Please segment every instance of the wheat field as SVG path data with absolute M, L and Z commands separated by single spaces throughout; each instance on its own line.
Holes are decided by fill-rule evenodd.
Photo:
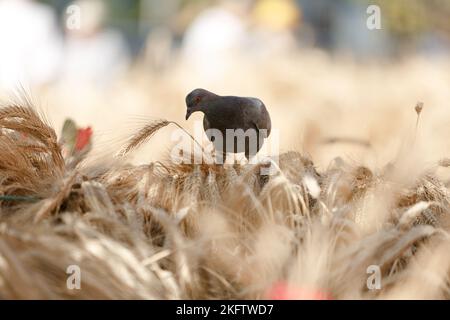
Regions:
M 174 164 L 168 155 L 171 146 L 170 131 L 178 126 L 191 130 L 190 124 L 184 121 L 184 94 L 206 82 L 200 74 L 192 74 L 181 61 L 162 75 L 135 71 L 110 91 L 77 93 L 51 88 L 14 99 L 4 99 L 0 114 L 0 299 L 449 299 L 450 202 L 449 185 L 450 147 L 448 143 L 450 106 L 450 62 L 445 59 L 430 60 L 414 56 L 399 62 L 362 64 L 343 57 L 331 58 L 317 51 L 292 54 L 277 62 L 234 60 L 234 66 L 243 72 L 238 82 L 229 74 L 207 84 L 212 91 L 242 95 L 256 95 L 265 101 L 272 116 L 273 127 L 280 130 L 280 148 L 275 175 L 260 176 L 261 163 L 254 165 Z M 60 136 L 64 119 L 69 116 L 94 129 L 94 140 L 86 152 L 68 153 Z M 81 273 L 80 289 L 68 287 L 68 266 L 78 266 Z M 367 284 L 374 266 L 380 271 L 381 286 L 374 289 Z M 133 133 L 123 120 L 131 114 L 140 115 Z

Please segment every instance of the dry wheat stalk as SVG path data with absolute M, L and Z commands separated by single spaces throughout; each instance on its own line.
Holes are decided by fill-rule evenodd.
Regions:
M 28 106 L 13 105 L 0 110 L 0 268 L 0 298 L 71 299 L 128 299 L 171 298 L 238 299 L 267 298 L 267 292 L 274 283 L 284 281 L 296 287 L 322 290 L 335 299 L 356 298 L 397 297 L 399 293 L 415 292 L 415 297 L 450 298 L 447 279 L 450 262 L 448 251 L 450 226 L 445 223 L 449 212 L 450 196 L 442 181 L 425 169 L 415 185 L 402 185 L 388 194 L 375 191 L 377 185 L 389 186 L 388 178 L 361 164 L 332 166 L 318 173 L 311 160 L 296 151 L 281 155 L 276 174 L 261 182 L 257 175 L 259 166 L 250 167 L 183 164 L 177 165 L 166 162 L 141 166 L 123 165 L 111 166 L 102 164 L 101 173 L 89 168 L 68 168 L 58 161 L 58 148 L 53 130 Z M 174 122 L 159 120 L 148 125 L 132 136 L 123 150 L 123 155 L 132 152 L 159 130 Z M 380 265 L 384 286 L 376 293 L 366 289 L 367 267 L 372 264 Z M 67 265 L 78 264 L 82 270 L 82 290 L 67 290 Z M 366 219 L 373 218 L 373 228 L 365 229 L 355 219 L 356 210 Z M 429 286 L 418 274 L 433 274 L 432 289 L 422 293 L 421 289 Z M 1 200 L 16 197 L 39 196 L 39 202 Z M 444 159 L 439 165 L 448 166 L 448 160 Z

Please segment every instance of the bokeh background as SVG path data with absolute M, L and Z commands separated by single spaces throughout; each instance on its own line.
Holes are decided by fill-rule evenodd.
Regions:
M 450 132 L 450 0 L 386 0 L 382 1 L 348 0 L 163 0 L 58 1 L 0 0 L 0 95 L 4 101 L 22 91 L 29 93 L 58 132 L 67 116 L 83 126 L 91 126 L 95 132 L 94 151 L 115 151 L 119 143 L 145 122 L 157 118 L 172 119 L 191 131 L 194 120 L 202 120 L 196 113 L 187 123 L 184 119 L 185 109 L 184 98 L 191 90 L 200 87 L 225 95 L 256 96 L 264 101 L 272 115 L 273 127 L 279 131 L 280 151 L 296 150 L 309 154 L 319 168 L 324 168 L 337 156 L 379 167 L 397 155 L 404 143 L 413 136 L 422 142 L 424 160 L 431 162 L 450 154 L 448 139 Z M 170 128 L 166 128 L 144 147 L 134 160 L 147 162 L 159 158 L 171 148 Z M 369 30 L 366 24 L 368 18 L 367 7 L 373 4 L 380 6 L 381 29 Z M 414 107 L 419 100 L 425 104 L 417 129 Z

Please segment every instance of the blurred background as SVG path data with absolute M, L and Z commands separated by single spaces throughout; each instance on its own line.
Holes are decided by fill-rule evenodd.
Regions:
M 279 131 L 280 151 L 297 150 L 311 155 L 318 166 L 326 167 L 330 160 L 338 156 L 375 165 L 381 165 L 394 156 L 406 137 L 414 133 L 416 122 L 414 107 L 418 101 L 423 101 L 425 106 L 420 122 L 420 134 L 426 142 L 424 151 L 429 161 L 449 155 L 450 147 L 446 139 L 450 132 L 450 1 L 446 0 L 210 0 L 108 0 L 52 1 L 0 0 L 0 95 L 4 100 L 23 89 L 30 94 L 56 129 L 60 130 L 65 118 L 72 117 L 82 126 L 93 126 L 97 148 L 113 148 L 113 143 L 150 119 L 163 118 L 176 121 L 191 131 L 193 121 L 186 122 L 184 96 L 198 86 L 223 95 L 256 96 L 264 101 L 272 115 L 273 127 Z M 151 141 L 136 158 L 140 161 L 156 160 L 171 147 L 169 128 L 155 141 Z M 374 20 L 379 13 L 379 28 L 372 29 Z M 203 116 L 195 114 L 192 119 L 201 120 Z

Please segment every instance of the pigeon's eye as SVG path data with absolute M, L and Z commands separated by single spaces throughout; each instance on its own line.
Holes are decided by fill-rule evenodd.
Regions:
M 196 103 L 200 102 L 201 98 L 202 97 L 196 97 L 195 100 Z

